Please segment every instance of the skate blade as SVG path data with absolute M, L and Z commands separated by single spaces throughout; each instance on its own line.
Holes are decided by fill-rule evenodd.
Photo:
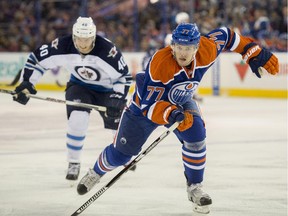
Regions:
M 193 203 L 193 209 L 194 213 L 198 213 L 193 215 L 195 215 L 195 216 L 199 215 L 208 214 L 210 213 L 210 210 L 209 205 L 201 206 L 198 205 Z

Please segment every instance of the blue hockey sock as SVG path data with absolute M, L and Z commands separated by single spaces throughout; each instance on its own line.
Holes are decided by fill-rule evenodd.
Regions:
M 105 173 L 114 169 L 118 167 L 119 166 L 124 165 L 130 160 L 132 156 L 126 155 L 120 152 L 116 149 L 114 148 L 113 143 L 105 148 L 99 156 L 99 157 L 94 166 L 94 171 L 100 175 L 104 175 Z
M 185 171 L 185 175 L 187 179 L 188 185 L 192 184 L 201 183 L 203 180 L 204 171 L 206 163 L 206 147 L 198 151 L 193 151 L 189 149 L 185 148 L 185 147 L 183 144 L 182 151 L 182 158 Z

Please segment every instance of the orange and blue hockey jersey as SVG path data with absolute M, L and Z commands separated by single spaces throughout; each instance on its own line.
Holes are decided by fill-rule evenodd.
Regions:
M 199 48 L 189 68 L 179 66 L 173 55 L 171 47 L 169 46 L 159 50 L 152 57 L 144 72 L 141 72 L 136 75 L 136 84 L 135 91 L 132 98 L 130 109 L 137 115 L 144 115 L 153 122 L 160 125 L 168 124 L 168 117 L 171 111 L 179 107 L 185 108 L 185 104 L 192 100 L 193 94 L 198 87 L 204 75 L 209 68 L 215 61 L 218 55 L 225 50 L 227 50 L 239 53 L 243 52 L 244 46 L 253 41 L 251 39 L 239 35 L 230 29 L 225 27 L 219 29 L 215 29 L 205 36 L 201 36 L 199 44 Z

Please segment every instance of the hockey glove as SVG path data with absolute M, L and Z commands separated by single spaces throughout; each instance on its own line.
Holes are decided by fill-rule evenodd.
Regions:
M 23 81 L 20 85 L 16 87 L 15 92 L 16 93 L 13 97 L 13 100 L 19 102 L 21 104 L 26 105 L 30 98 L 26 95 L 27 93 L 32 94 L 36 94 L 37 92 L 35 88 L 31 83 L 27 81 Z
M 260 67 L 264 67 L 267 71 L 268 72 L 273 75 L 277 74 L 279 71 L 279 63 L 277 57 L 265 48 L 260 48 L 260 46 L 255 43 L 249 43 L 244 47 L 244 51 L 241 53 L 242 55 L 243 60 L 249 65 L 253 73 L 255 73 L 258 78 L 261 78 L 261 75 L 258 70 Z
M 109 100 L 107 106 L 107 116 L 113 118 L 120 118 L 123 110 L 126 105 L 127 100 L 125 99 L 125 95 L 121 93 L 118 93 L 114 92 L 109 96 Z
M 193 122 L 193 116 L 191 112 L 187 110 L 185 111 L 184 111 L 181 109 L 176 109 L 172 111 L 171 112 L 168 118 L 169 123 L 173 123 L 177 121 L 177 122 L 181 122 L 177 128 L 181 132 L 186 130 L 192 126 Z

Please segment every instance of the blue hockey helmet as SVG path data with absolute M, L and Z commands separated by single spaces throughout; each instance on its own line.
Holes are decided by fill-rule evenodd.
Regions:
M 196 24 L 186 23 L 180 23 L 172 33 L 172 44 L 189 45 L 198 45 L 200 40 L 200 33 Z

